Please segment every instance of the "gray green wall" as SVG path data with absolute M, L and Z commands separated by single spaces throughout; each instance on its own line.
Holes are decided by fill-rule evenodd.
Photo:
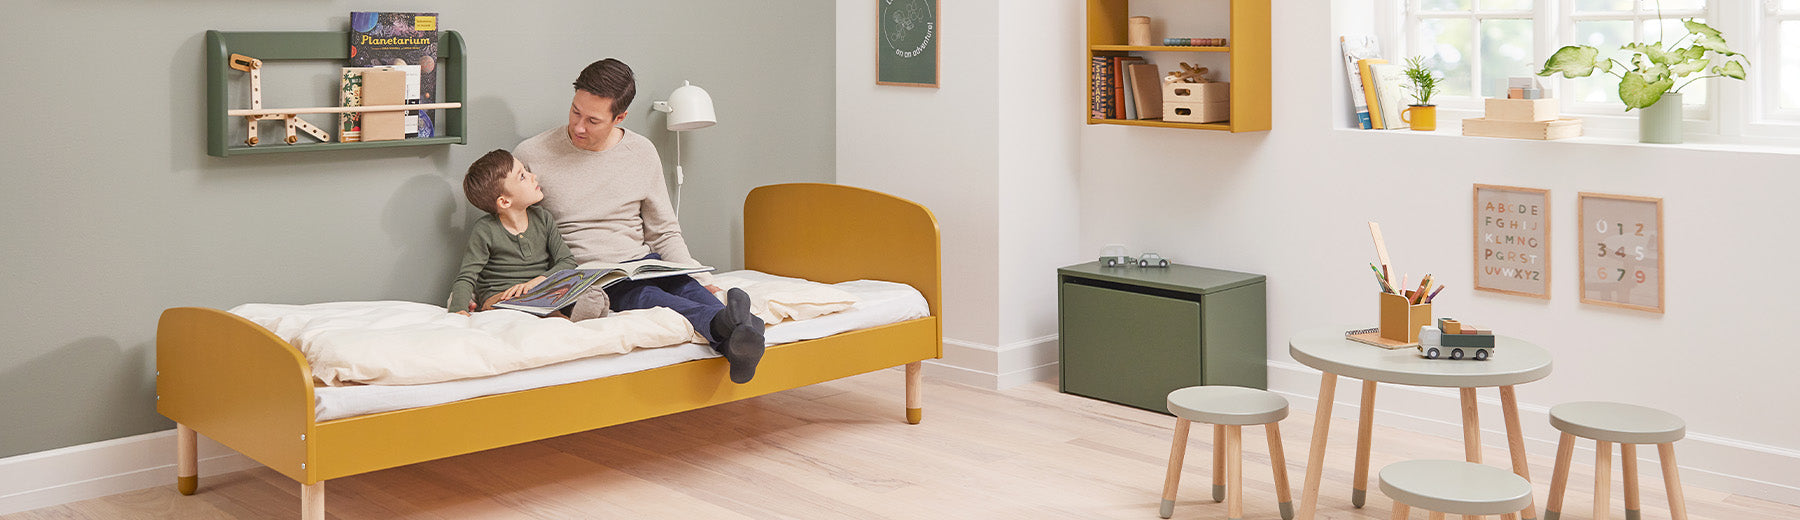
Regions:
M 154 409 L 154 332 L 158 314 L 167 307 L 390 299 L 440 303 L 445 298 L 466 223 L 476 215 L 460 195 L 460 173 L 474 158 L 564 122 L 574 75 L 588 62 L 611 55 L 636 68 L 640 93 L 625 125 L 657 142 L 672 173 L 674 140 L 648 106 L 687 79 L 709 90 L 721 124 L 683 137 L 688 182 L 682 214 L 690 246 L 698 258 L 725 269 L 741 266 L 741 200 L 751 187 L 778 182 L 834 181 L 834 6 L 832 0 L 724 0 L 624 1 L 240 2 L 186 0 L 161 2 L 9 2 L 0 11 L 0 180 L 0 298 L 9 309 L 0 313 L 0 458 L 172 428 Z M 344 30 L 349 10 L 437 10 L 443 28 L 461 32 L 469 47 L 469 145 L 215 158 L 204 154 L 203 31 Z M 265 72 L 266 107 L 328 102 L 332 63 Z

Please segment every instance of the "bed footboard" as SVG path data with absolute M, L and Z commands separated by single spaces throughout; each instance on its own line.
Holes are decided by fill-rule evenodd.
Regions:
M 181 429 L 196 431 L 303 484 L 313 483 L 312 454 L 314 423 L 314 399 L 310 367 L 301 352 L 259 325 L 222 310 L 202 308 L 170 308 L 161 315 L 156 339 L 157 411 L 180 424 Z M 183 491 L 189 491 L 189 471 L 182 469 Z M 182 450 L 181 457 L 192 457 L 192 450 Z

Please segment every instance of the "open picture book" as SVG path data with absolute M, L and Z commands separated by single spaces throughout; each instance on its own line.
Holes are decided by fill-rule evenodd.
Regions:
M 581 264 L 575 268 L 557 271 L 526 294 L 494 304 L 495 308 L 515 309 L 540 316 L 544 316 L 573 304 L 584 291 L 595 287 L 604 288 L 624 280 L 642 280 L 714 271 L 713 267 L 687 265 L 661 260 L 644 259 L 623 263 L 609 263 L 593 262 Z

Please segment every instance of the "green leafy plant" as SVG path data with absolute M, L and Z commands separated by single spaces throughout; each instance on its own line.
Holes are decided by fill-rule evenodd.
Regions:
M 1417 106 L 1431 106 L 1430 98 L 1441 90 L 1440 82 L 1443 80 L 1432 70 L 1425 65 L 1424 57 L 1415 56 L 1407 59 L 1406 66 L 1403 72 L 1411 82 L 1404 87 L 1411 92 Z
M 1729 49 L 1721 32 L 1702 22 L 1684 18 L 1683 23 L 1687 33 L 1665 47 L 1660 41 L 1652 44 L 1632 43 L 1622 46 L 1621 50 L 1631 53 L 1628 64 L 1610 58 L 1600 61 L 1598 49 L 1584 45 L 1564 46 L 1548 58 L 1538 76 L 1550 76 L 1559 73 L 1569 78 L 1587 77 L 1597 70 L 1620 77 L 1619 95 L 1628 110 L 1645 108 L 1657 103 L 1667 91 L 1679 92 L 1681 88 L 1701 79 L 1720 77 L 1742 80 L 1746 79 L 1749 62 L 1744 56 Z M 1706 73 L 1675 86 L 1676 81 L 1702 71 Z

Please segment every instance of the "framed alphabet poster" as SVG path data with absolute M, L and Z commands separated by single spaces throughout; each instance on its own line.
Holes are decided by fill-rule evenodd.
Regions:
M 878 52 L 878 84 L 938 88 L 938 45 L 939 35 L 938 0 L 876 0 L 879 5 L 877 44 Z
M 1476 184 L 1473 191 L 1474 206 L 1474 288 L 1479 290 L 1548 299 L 1551 276 L 1550 255 L 1550 221 L 1549 190 L 1517 187 Z
M 1662 220 L 1662 199 L 1654 198 L 1588 193 L 1580 193 L 1579 207 L 1581 228 L 1581 302 L 1660 313 L 1664 312 L 1664 276 Z

